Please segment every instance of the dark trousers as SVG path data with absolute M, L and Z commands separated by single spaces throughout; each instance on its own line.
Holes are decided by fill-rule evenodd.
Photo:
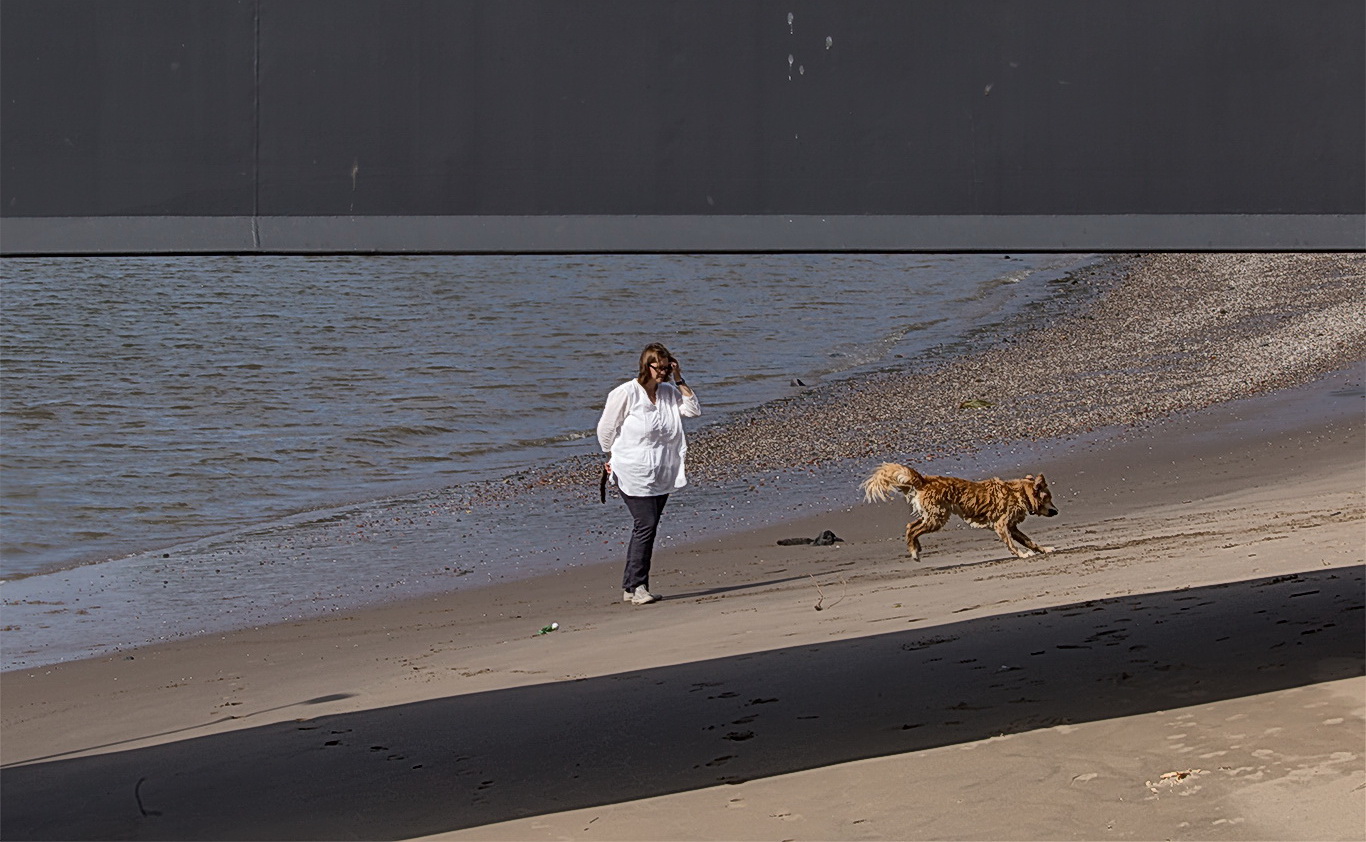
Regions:
M 634 520 L 623 578 L 623 591 L 633 591 L 638 585 L 648 585 L 653 549 L 660 518 L 669 495 L 649 497 L 633 497 L 622 494 L 623 499 Z

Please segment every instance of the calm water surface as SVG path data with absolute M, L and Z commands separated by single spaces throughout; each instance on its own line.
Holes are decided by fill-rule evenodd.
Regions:
M 931 349 L 945 349 L 1019 316 L 1062 288 L 1054 282 L 1098 259 L 1088 255 L 835 255 L 425 256 L 56 258 L 3 260 L 3 336 L 0 572 L 10 608 L 83 588 L 123 589 L 128 605 L 163 599 L 191 617 L 203 592 L 258 603 L 320 593 L 317 566 L 289 562 L 320 541 L 345 554 L 316 513 L 339 508 L 415 525 L 391 542 L 393 560 L 363 563 L 370 591 L 404 578 L 403 564 L 450 568 L 450 536 L 470 538 L 482 528 L 466 521 L 423 532 L 421 518 L 458 509 L 450 490 L 598 448 L 591 434 L 607 390 L 633 374 L 635 356 L 647 341 L 664 341 L 679 358 L 704 404 L 703 424 L 792 393 L 794 378 L 809 384 L 902 365 Z M 218 582 L 202 566 L 180 580 L 133 558 L 171 558 L 171 549 L 198 541 L 211 549 Z M 254 559 L 251 573 L 229 563 L 235 555 Z M 347 590 L 332 570 L 325 590 Z M 444 504 L 422 496 L 445 491 Z

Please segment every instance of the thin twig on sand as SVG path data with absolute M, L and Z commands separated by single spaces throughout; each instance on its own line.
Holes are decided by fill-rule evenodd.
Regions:
M 811 578 L 818 592 L 818 599 L 814 607 L 816 611 L 824 610 L 823 602 L 825 598 L 823 591 L 813 575 L 807 574 Z M 840 598 L 827 607 L 833 607 L 843 601 L 847 593 L 847 580 L 841 576 L 841 581 L 844 587 Z

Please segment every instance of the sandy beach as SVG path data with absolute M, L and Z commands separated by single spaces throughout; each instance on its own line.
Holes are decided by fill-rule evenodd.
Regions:
M 905 503 L 859 504 L 854 482 L 847 507 L 658 553 L 652 583 L 666 599 L 640 608 L 619 602 L 617 558 L 551 575 L 318 619 L 175 642 L 116 655 L 5 673 L 0 678 L 0 834 L 6 839 L 1015 839 L 1366 840 L 1366 438 L 1363 421 L 1363 255 L 1136 257 L 1130 277 L 1084 312 L 950 366 L 785 403 L 736 428 L 698 437 L 698 476 L 723 476 L 722 451 L 759 466 L 832 458 L 911 461 L 933 472 L 935 456 L 966 447 L 1018 442 L 992 469 L 1002 477 L 1045 472 L 1061 515 L 1026 520 L 1023 530 L 1056 553 L 1013 559 L 993 535 L 956 522 L 925 539 L 920 563 L 904 557 Z M 776 543 L 828 529 L 844 540 L 830 547 Z M 996 405 L 979 413 L 957 407 L 987 393 Z M 784 436 L 790 412 L 810 421 Z

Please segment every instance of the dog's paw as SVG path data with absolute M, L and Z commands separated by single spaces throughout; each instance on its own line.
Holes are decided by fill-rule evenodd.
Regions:
M 1019 558 L 1028 558 L 1038 554 L 1033 550 L 1028 549 L 1024 549 L 1015 553 Z
M 1043 553 L 1052 553 L 1056 551 L 1055 547 L 1049 546 L 1041 546 L 1040 549 Z

